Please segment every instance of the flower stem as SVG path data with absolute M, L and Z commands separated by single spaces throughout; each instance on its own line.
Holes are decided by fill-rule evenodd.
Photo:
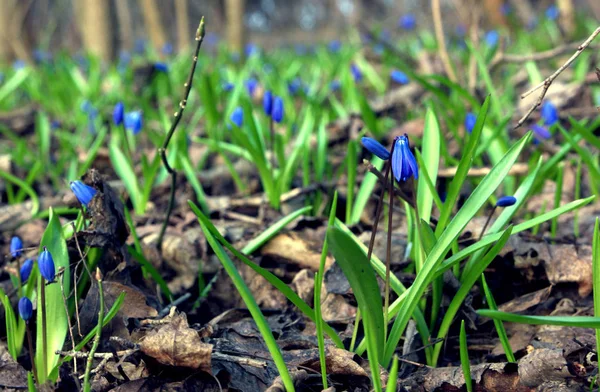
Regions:
M 36 382 L 39 386 L 39 381 L 35 364 L 34 353 L 30 326 L 28 322 L 26 322 L 26 330 L 29 349 L 29 353 L 32 369 L 33 374 Z
M 40 296 L 42 308 L 42 360 L 41 362 L 42 368 L 41 370 L 44 380 L 47 374 L 47 327 L 46 306 L 45 283 L 45 279 L 41 276 L 41 281 Z
M 174 115 L 174 120 L 170 128 L 162 145 L 158 150 L 160 156 L 164 166 L 172 178 L 169 202 L 166 215 L 158 237 L 156 246 L 160 254 L 162 248 L 162 244 L 170 216 L 174 206 L 175 200 L 176 172 L 168 163 L 166 155 L 166 150 L 181 118 L 187 102 L 192 86 L 193 78 L 197 63 L 199 51 L 201 47 L 205 34 L 204 17 L 202 17 L 195 37 L 197 44 L 194 54 L 190 72 L 187 80 L 184 86 L 184 95 L 179 104 L 179 109 Z
M 497 207 L 496 204 L 494 207 L 488 216 L 488 217 L 485 223 L 479 236 L 478 240 L 481 240 L 490 222 Z
M 394 185 L 394 180 L 393 176 L 390 178 L 388 194 L 389 192 L 388 220 L 387 240 L 386 249 L 386 276 L 385 281 L 384 314 L 384 345 L 387 340 L 387 332 L 389 320 L 388 317 L 389 302 L 390 290 L 390 280 L 391 258 L 392 223 L 393 215 L 393 207 L 394 193 L 393 189 Z
M 98 268 L 96 271 L 96 279 L 98 284 L 99 302 L 98 322 L 96 334 L 94 339 L 93 344 L 88 356 L 86 369 L 84 377 L 84 392 L 88 392 L 91 391 L 91 385 L 89 380 L 91 372 L 94 355 L 98 348 L 101 337 L 101 335 L 104 319 L 104 298 L 102 281 L 102 277 Z

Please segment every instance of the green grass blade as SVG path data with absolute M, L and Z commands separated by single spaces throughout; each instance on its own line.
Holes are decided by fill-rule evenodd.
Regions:
M 379 179 L 374 175 L 365 175 L 361 184 L 358 192 L 355 199 L 351 217 L 349 224 L 351 225 L 356 224 L 360 221 L 360 218 L 363 211 L 373 193 L 373 191 Z M 381 171 L 384 164 L 384 161 L 379 158 L 375 156 L 371 159 L 371 164 L 376 168 Z
M 421 168 L 426 169 L 432 184 L 435 186 L 437 179 L 440 156 L 440 130 L 438 121 L 432 108 L 428 107 L 425 117 L 424 131 L 422 145 L 422 163 Z M 420 218 L 429 224 L 434 199 L 437 195 L 437 192 L 431 190 L 425 181 L 419 181 L 417 188 L 419 215 Z
M 357 140 L 350 140 L 348 143 L 346 156 L 347 160 L 347 186 L 346 209 L 346 224 L 350 224 L 352 217 L 352 209 L 354 201 L 354 194 L 356 178 L 357 168 Z
M 109 145 L 109 154 L 114 170 L 121 179 L 128 192 L 136 213 L 139 215 L 143 215 L 145 211 L 145 205 L 143 205 L 141 197 L 142 195 L 137 181 L 137 177 L 133 169 L 125 156 L 120 149 L 116 142 L 111 142 Z
M 398 357 L 394 356 L 392 363 L 392 366 L 390 370 L 388 379 L 386 387 L 386 392 L 396 392 L 397 390 L 397 384 L 399 365 Z
M 38 196 L 34 189 L 28 184 L 24 181 L 18 178 L 7 172 L 0 170 L 0 178 L 2 178 L 8 182 L 12 183 L 18 186 L 28 194 L 31 200 L 32 207 L 31 208 L 31 215 L 35 216 L 39 211 L 40 204 Z
M 600 317 L 576 316 L 536 316 L 522 315 L 485 309 L 477 310 L 477 312 L 480 316 L 508 322 L 533 325 L 545 325 L 562 326 L 582 328 L 587 328 L 600 329 Z
M 499 320 L 494 319 L 494 324 L 508 361 L 511 362 L 516 363 L 516 359 L 510 345 L 508 337 L 505 329 L 503 323 Z M 484 293 L 490 310 L 497 310 L 497 306 L 494 298 L 487 284 L 484 273 L 481 276 L 481 282 Z
M 6 329 L 7 347 L 10 354 L 12 358 L 16 361 L 21 350 L 17 348 L 17 344 L 16 340 L 17 334 L 17 326 L 15 313 L 11 305 L 10 299 L 8 297 L 2 289 L 0 289 L 0 300 L 2 303 L 5 310 L 5 321 Z M 21 344 L 22 347 L 22 341 Z
M 467 392 L 472 392 L 473 390 L 470 367 L 470 363 L 469 359 L 467 341 L 465 326 L 464 320 L 461 320 L 460 335 L 459 334 L 460 350 L 460 358 L 461 366 L 463 373 Z
M 599 218 L 596 218 L 594 227 L 593 238 L 593 242 L 592 246 L 593 252 L 592 264 L 593 270 L 592 274 L 593 276 L 593 291 L 594 311 L 594 315 L 599 318 L 600 314 L 600 239 Z M 596 339 L 597 347 L 600 347 L 600 327 L 596 331 Z

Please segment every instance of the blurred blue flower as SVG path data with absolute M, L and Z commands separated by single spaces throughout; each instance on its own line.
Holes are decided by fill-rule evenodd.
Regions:
M 218 34 L 213 32 L 207 32 L 205 38 L 206 44 L 211 47 L 216 46 L 219 42 L 220 39 Z
M 330 85 L 330 89 L 333 91 L 338 91 L 340 89 L 341 85 L 340 81 L 336 79 L 336 80 L 331 81 Z
M 560 12 L 559 8 L 555 5 L 552 5 L 546 9 L 545 14 L 548 19 L 552 20 L 556 20 L 559 16 Z
M 544 125 L 549 126 L 553 125 L 559 121 L 559 116 L 557 108 L 550 101 L 546 101 L 542 104 L 541 111 L 541 117 L 544 121 Z
M 359 68 L 356 64 L 352 63 L 351 66 L 351 71 L 353 78 L 355 82 L 360 82 L 362 79 L 362 74 Z
M 168 73 L 168 66 L 166 63 L 160 62 L 156 62 L 153 66 L 155 71 L 163 73 Z
M 258 55 L 260 53 L 260 49 L 256 44 L 252 43 L 248 43 L 245 47 L 245 55 L 246 57 L 250 57 L 254 55 Z
M 465 117 L 464 124 L 465 130 L 469 133 L 471 133 L 476 123 L 477 117 L 474 113 L 470 112 L 468 112 Z
M 29 258 L 25 260 L 23 264 L 21 265 L 20 272 L 21 282 L 26 282 L 29 277 L 32 271 L 33 266 L 34 264 L 33 260 Z
M 119 57 L 117 65 L 117 69 L 119 73 L 123 73 L 126 71 L 129 64 L 131 60 L 131 54 L 127 51 L 123 50 L 119 53 Z
M 250 79 L 246 80 L 245 85 L 249 94 L 251 97 L 254 96 L 255 91 L 258 85 L 258 81 L 254 78 L 248 78 Z
M 62 125 L 60 121 L 55 119 L 56 120 L 52 120 L 51 125 L 51 129 L 54 130 L 61 128 Z
M 49 282 L 53 282 L 55 277 L 55 267 L 53 259 L 51 253 L 44 246 L 44 250 L 40 254 L 38 258 L 38 265 L 40 272 L 43 278 Z
M 547 128 L 542 126 L 538 124 L 534 124 L 530 127 L 533 132 L 537 140 L 541 139 L 543 140 L 551 138 L 551 134 Z
M 173 46 L 170 42 L 166 42 L 161 49 L 162 54 L 169 56 L 169 55 L 173 54 Z
M 512 10 L 510 4 L 507 2 L 506 2 L 502 4 L 500 8 L 500 11 L 502 15 L 507 16 L 511 11 Z
M 231 115 L 230 120 L 238 127 L 242 127 L 244 114 L 242 108 L 238 106 L 234 110 Z
M 342 47 L 342 43 L 338 40 L 333 40 L 329 42 L 328 47 L 331 52 L 335 53 L 339 51 Z
M 373 48 L 373 51 L 376 55 L 381 56 L 384 52 L 385 47 L 384 46 L 383 44 L 378 42 L 378 43 L 375 44 Z
M 368 137 L 361 137 L 361 144 L 370 152 L 379 158 L 383 160 L 388 160 L 390 157 L 390 152 L 381 144 L 376 140 L 372 138 Z
M 268 90 L 264 93 L 263 98 L 263 108 L 267 116 L 271 116 L 273 104 L 273 96 L 270 90 Z
M 22 60 L 18 59 L 13 62 L 12 66 L 15 71 L 22 69 L 26 67 L 26 62 Z
M 282 122 L 284 115 L 284 107 L 282 98 L 278 96 L 277 96 L 273 98 L 272 118 L 275 122 L 280 123 Z
M 72 191 L 81 204 L 87 207 L 97 192 L 96 189 L 78 180 L 70 182 L 70 187 Z
M 467 27 L 463 24 L 458 24 L 455 31 L 457 36 L 461 38 L 465 36 L 467 31 Z
M 288 91 L 291 95 L 295 95 L 299 92 L 303 85 L 302 81 L 299 77 L 295 77 L 292 81 L 288 82 Z
M 230 82 L 224 82 L 222 85 L 223 91 L 228 92 L 233 90 L 234 86 L 234 84 Z
M 486 31 L 485 38 L 484 36 L 485 41 L 488 46 L 493 47 L 497 45 L 500 37 L 499 32 L 495 30 L 491 30 L 487 32 Z
M 124 106 L 123 102 L 118 102 L 115 106 L 113 110 L 113 119 L 114 125 L 118 126 L 122 124 L 123 123 L 124 111 Z
M 409 79 L 407 75 L 403 72 L 399 70 L 392 70 L 390 74 L 391 79 L 396 83 L 404 85 L 404 84 L 408 84 L 410 80 Z
M 393 151 L 391 159 L 392 172 L 397 181 L 407 181 L 411 176 L 418 180 L 418 166 L 415 158 L 410 148 L 408 136 L 405 134 L 395 138 Z
M 14 258 L 18 257 L 22 255 L 23 244 L 21 238 L 17 236 L 13 236 L 11 239 L 10 244 L 10 252 L 13 258 Z
M 146 50 L 146 40 L 142 38 L 139 38 L 135 40 L 134 45 L 134 52 L 137 54 L 143 54 Z
M 52 60 L 52 56 L 50 52 L 43 50 L 38 48 L 33 50 L 33 58 L 35 63 L 38 64 L 47 63 L 51 61 Z
M 29 321 L 33 314 L 33 306 L 31 301 L 26 297 L 21 297 L 18 303 L 18 309 L 20 317 L 25 321 Z
M 135 135 L 140 132 L 143 126 L 143 120 L 141 111 L 138 110 L 136 111 L 127 112 L 124 116 L 124 127 Z
M 513 196 L 503 196 L 498 199 L 496 203 L 496 207 L 502 207 L 500 208 L 508 207 L 514 205 L 517 201 L 517 199 Z
M 415 15 L 411 14 L 406 14 L 401 16 L 398 22 L 399 27 L 400 27 L 405 30 L 414 30 L 416 27 L 416 19 Z

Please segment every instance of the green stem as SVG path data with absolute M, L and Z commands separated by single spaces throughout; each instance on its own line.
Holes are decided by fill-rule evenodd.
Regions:
M 104 298 L 102 280 L 99 269 L 96 269 L 96 277 L 98 285 L 99 299 L 98 325 L 96 333 L 91 350 L 90 351 L 87 360 L 87 364 L 84 379 L 84 392 L 91 392 L 91 385 L 89 381 L 90 375 L 91 373 L 94 355 L 98 348 L 101 337 L 101 335 L 104 319 Z
M 123 122 L 122 122 L 120 127 L 122 131 L 124 141 L 124 145 L 127 157 L 129 161 L 132 166 L 132 168 L 134 163 L 133 160 L 133 154 L 129 143 L 127 131 Z
M 42 307 L 42 351 L 43 357 L 41 362 L 42 366 L 41 372 L 44 378 L 44 380 L 47 375 L 47 328 L 46 305 L 45 284 L 45 280 L 42 276 L 41 281 L 40 295 Z
M 169 219 L 173 209 L 175 201 L 176 171 L 167 163 L 166 150 L 179 122 L 180 122 L 183 112 L 187 104 L 187 102 L 192 86 L 193 78 L 197 63 L 199 51 L 201 47 L 205 34 L 204 17 L 202 17 L 195 37 L 197 44 L 194 54 L 190 73 L 184 87 L 185 89 L 183 98 L 179 104 L 179 109 L 174 116 L 175 118 L 170 128 L 162 145 L 158 150 L 158 152 L 167 171 L 172 176 L 170 197 L 166 215 L 158 237 L 156 246 L 159 252 L 161 252 L 162 243 Z
M 31 330 L 28 322 L 26 322 L 26 330 L 29 349 L 29 354 L 32 367 L 32 371 L 36 382 L 39 386 L 39 381 L 35 364 L 33 345 L 32 341 Z

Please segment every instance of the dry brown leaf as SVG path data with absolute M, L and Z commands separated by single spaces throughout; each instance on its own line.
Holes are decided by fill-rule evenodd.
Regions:
M 211 369 L 211 361 L 212 345 L 202 342 L 196 330 L 188 327 L 187 316 L 183 313 L 176 315 L 167 323 L 161 325 L 156 329 L 147 334 L 140 344 L 141 351 L 165 365 L 201 369 L 210 373 Z
M 287 263 L 295 264 L 302 268 L 308 268 L 315 272 L 319 268 L 321 253 L 311 249 L 309 244 L 297 234 L 292 232 L 291 233 L 279 234 L 269 241 L 261 250 L 261 254 L 273 257 L 285 259 Z M 333 263 L 333 259 L 329 255 L 326 260 L 326 270 Z
M 133 287 L 127 286 L 117 282 L 105 281 L 103 283 L 104 293 L 108 303 L 113 303 L 119 295 L 123 292 L 125 293 L 125 299 L 122 306 L 118 312 L 122 314 L 127 318 L 145 318 L 156 317 L 159 313 L 154 309 L 146 304 L 146 296 L 139 290 Z

